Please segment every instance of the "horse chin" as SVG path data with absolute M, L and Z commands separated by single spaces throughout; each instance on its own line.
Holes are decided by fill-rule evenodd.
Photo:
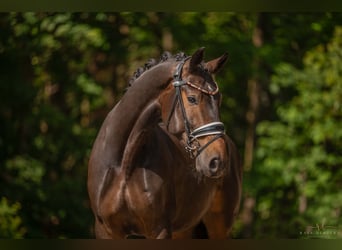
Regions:
M 205 177 L 212 179 L 218 179 L 222 177 L 223 176 L 223 172 L 222 171 L 219 173 L 213 173 L 215 174 L 208 172 L 210 171 L 204 171 L 203 174 Z

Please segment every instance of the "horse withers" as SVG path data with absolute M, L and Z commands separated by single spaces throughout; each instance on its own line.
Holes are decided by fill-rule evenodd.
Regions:
M 127 238 L 133 235 L 149 238 L 182 238 L 191 235 L 191 231 L 201 220 L 205 224 L 210 238 L 226 238 L 230 231 L 240 203 L 242 170 L 235 145 L 225 133 L 224 124 L 220 121 L 219 110 L 221 95 L 213 75 L 219 71 L 227 60 L 227 54 L 207 62 L 203 61 L 204 48 L 200 48 L 191 56 L 180 53 L 174 56 L 165 52 L 159 62 L 152 60 L 135 73 L 125 94 L 107 116 L 94 143 L 88 166 L 88 191 L 91 205 L 95 218 L 95 233 L 97 238 Z

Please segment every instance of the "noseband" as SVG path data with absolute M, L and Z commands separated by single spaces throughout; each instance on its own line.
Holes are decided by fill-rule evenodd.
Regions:
M 201 126 L 193 130 L 191 130 L 189 121 L 187 117 L 183 100 L 181 93 L 181 86 L 187 85 L 200 91 L 208 95 L 212 96 L 218 93 L 219 89 L 215 82 L 216 87 L 213 91 L 205 89 L 190 82 L 182 80 L 181 74 L 184 64 L 189 57 L 178 64 L 176 70 L 174 74 L 174 82 L 172 83 L 174 87 L 176 92 L 172 107 L 167 122 L 167 129 L 176 106 L 178 100 L 183 118 L 185 129 L 187 136 L 187 140 L 186 144 L 185 149 L 189 154 L 192 159 L 196 158 L 201 152 L 213 142 L 224 135 L 225 131 L 224 124 L 221 122 L 212 122 Z M 201 146 L 198 139 L 207 136 L 215 136 L 210 140 L 205 144 L 206 145 Z

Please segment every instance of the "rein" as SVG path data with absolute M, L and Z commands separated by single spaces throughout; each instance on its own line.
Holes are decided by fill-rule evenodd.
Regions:
M 176 70 L 174 74 L 174 82 L 172 83 L 175 89 L 176 93 L 174 98 L 173 103 L 167 122 L 167 129 L 176 106 L 178 100 L 180 107 L 182 113 L 185 129 L 187 136 L 187 140 L 186 144 L 185 149 L 189 154 L 191 159 L 195 159 L 201 152 L 213 142 L 224 135 L 225 131 L 224 124 L 221 122 L 212 122 L 201 126 L 191 131 L 190 124 L 186 114 L 186 112 L 183 100 L 181 93 L 181 87 L 185 85 L 196 89 L 208 95 L 212 96 L 218 93 L 219 89 L 215 82 L 216 87 L 213 91 L 204 89 L 188 81 L 183 81 L 181 75 L 182 69 L 185 63 L 190 57 L 187 57 L 178 64 Z M 201 146 L 197 138 L 205 137 L 206 136 L 215 136 L 205 144 L 206 145 Z

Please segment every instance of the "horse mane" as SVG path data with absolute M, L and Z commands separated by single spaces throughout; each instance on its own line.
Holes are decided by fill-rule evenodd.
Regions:
M 155 58 L 153 58 L 149 59 L 144 65 L 140 67 L 134 72 L 132 77 L 129 80 L 127 89 L 132 86 L 136 79 L 140 77 L 144 72 L 157 65 L 170 59 L 172 59 L 176 61 L 180 61 L 188 57 L 184 52 L 180 52 L 174 55 L 167 51 L 163 52 L 158 62 Z

